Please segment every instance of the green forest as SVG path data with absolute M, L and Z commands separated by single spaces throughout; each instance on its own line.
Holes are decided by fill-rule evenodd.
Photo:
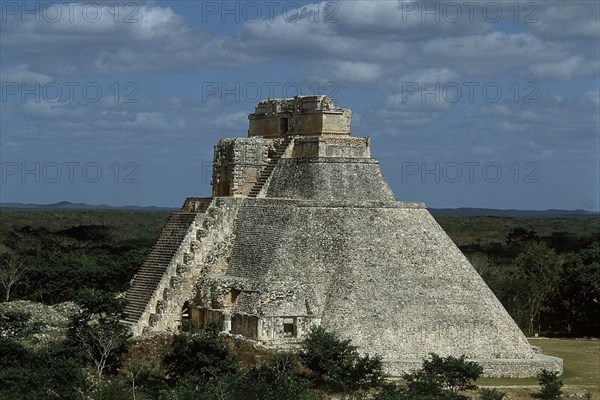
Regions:
M 392 387 L 383 382 L 379 358 L 360 357 L 352 345 L 327 332 L 312 332 L 316 346 L 305 343 L 304 352 L 279 354 L 263 352 L 221 337 L 214 332 L 197 332 L 185 323 L 179 334 L 146 342 L 134 341 L 118 322 L 124 306 L 123 293 L 158 236 L 169 213 L 161 211 L 40 211 L 20 210 L 0 212 L 0 327 L 0 399 L 92 398 L 96 399 L 281 398 L 323 398 L 328 393 L 341 393 L 345 396 L 371 395 L 381 399 L 426 399 L 461 398 L 463 390 L 472 389 L 476 373 L 458 361 L 433 357 L 423 363 L 432 363 L 432 368 L 461 367 L 468 378 L 459 389 L 448 391 L 448 384 L 428 394 L 431 382 L 442 379 L 421 376 L 403 377 L 408 386 Z M 437 220 L 467 257 L 526 335 L 554 337 L 600 337 L 600 229 L 598 216 L 586 216 L 558 218 L 459 217 L 437 216 Z M 54 322 L 41 322 L 32 306 L 39 303 L 49 310 L 63 310 L 63 316 Z M 321 365 L 318 356 L 328 360 L 340 357 L 336 365 Z M 481 391 L 481 398 L 503 398 L 489 391 Z M 406 392 L 422 388 L 422 379 L 427 382 L 426 392 Z M 323 356 L 324 349 L 335 349 L 336 353 Z M 317 360 L 307 358 L 306 354 L 317 355 Z

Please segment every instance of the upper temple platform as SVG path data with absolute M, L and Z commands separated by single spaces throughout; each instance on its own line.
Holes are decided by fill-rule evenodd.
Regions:
M 249 115 L 249 126 L 248 137 L 258 136 L 266 138 L 279 138 L 290 135 L 299 136 L 350 135 L 351 119 L 352 113 L 350 109 L 345 109 L 338 106 L 327 96 L 323 95 L 299 96 L 288 99 L 271 99 L 260 102 L 257 106 L 254 113 Z

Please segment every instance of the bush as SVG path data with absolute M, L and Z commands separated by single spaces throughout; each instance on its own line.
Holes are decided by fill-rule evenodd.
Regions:
M 458 358 L 450 356 L 444 358 L 432 353 L 429 359 L 423 360 L 422 369 L 411 373 L 404 374 L 403 377 L 407 384 L 406 388 L 393 384 L 385 384 L 380 392 L 374 396 L 374 400 L 441 400 L 464 399 L 465 397 L 458 394 L 459 391 L 477 389 L 473 382 L 482 374 L 483 368 L 476 363 L 465 361 L 464 356 Z M 485 396 L 493 396 L 495 391 L 491 390 L 481 394 Z M 496 400 L 495 397 L 484 397 L 483 400 Z
M 383 386 L 381 391 L 372 397 L 373 400 L 454 400 L 458 398 L 451 394 L 445 394 L 443 393 L 436 395 L 429 394 L 425 395 L 417 395 L 413 393 L 408 392 L 405 387 L 400 386 L 396 384 L 387 383 L 382 385 Z
M 327 375 L 333 371 L 340 364 L 353 357 L 356 352 L 356 347 L 351 345 L 349 340 L 342 340 L 335 333 L 326 331 L 323 327 L 312 327 L 306 336 L 302 345 L 302 351 L 300 354 L 300 359 L 301 363 L 320 377 Z
M 116 373 L 122 362 L 129 346 L 130 330 L 118 321 L 122 318 L 125 302 L 114 294 L 98 290 L 81 290 L 76 301 L 81 308 L 80 312 L 72 317 L 67 343 L 65 347 L 70 352 L 70 356 L 81 362 L 94 363 L 98 376 L 102 376 L 105 372 Z
M 31 322 L 31 313 L 12 310 L 7 309 L 7 310 L 0 309 L 0 337 L 22 338 L 38 332 L 41 330 L 41 324 L 38 322 Z
M 281 399 L 303 399 L 314 398 L 312 393 L 308 390 L 311 385 L 309 381 L 299 377 L 289 370 L 279 371 L 274 367 L 266 365 L 256 367 L 250 367 L 243 373 L 236 376 L 230 381 L 228 385 L 232 399 L 280 400 Z
M 558 372 L 554 372 L 548 371 L 544 369 L 538 375 L 538 380 L 541 387 L 541 390 L 539 394 L 540 398 L 547 400 L 554 400 L 559 399 L 562 393 L 561 389 L 563 385 L 562 381 L 558 380 Z
M 383 369 L 381 359 L 378 355 L 371 357 L 367 355 L 362 357 L 358 352 L 356 346 L 351 345 L 349 340 L 342 340 L 337 334 L 330 332 L 319 326 L 311 328 L 304 341 L 300 355 L 300 362 L 315 374 L 318 381 L 324 383 L 332 389 L 347 392 L 362 390 L 380 386 L 383 380 Z
M 173 382 L 185 377 L 193 377 L 205 383 L 214 378 L 231 373 L 236 371 L 238 366 L 238 358 L 232 354 L 214 331 L 206 331 L 198 334 L 185 334 L 183 333 L 175 335 L 171 349 L 163 358 L 163 364 L 167 368 L 169 376 Z
M 491 389 L 483 388 L 481 389 L 480 390 L 481 400 L 503 400 L 507 393 L 499 391 L 497 389 L 493 388 Z
M 380 391 L 373 396 L 373 400 L 403 400 L 407 399 L 406 392 L 405 388 L 393 383 L 383 383 Z
M 458 394 L 459 391 L 477 389 L 473 382 L 483 373 L 483 368 L 479 365 L 473 362 L 465 361 L 464 356 L 457 357 L 449 356 L 444 358 L 432 353 L 429 359 L 423 360 L 423 365 L 421 370 L 408 374 L 404 374 L 403 378 L 407 381 L 407 392 L 414 396 L 450 396 L 450 398 L 461 398 Z
M 130 398 L 131 394 L 130 390 L 118 381 L 114 380 L 107 380 L 101 384 L 92 396 L 93 400 L 120 400 Z
M 12 339 L 0 338 L 0 400 L 24 399 L 33 400 L 46 400 L 50 396 L 76 400 L 83 399 L 82 393 L 87 385 L 87 381 L 82 371 L 76 363 L 71 360 L 59 359 L 53 357 L 51 353 L 43 351 L 37 352 L 28 349 Z

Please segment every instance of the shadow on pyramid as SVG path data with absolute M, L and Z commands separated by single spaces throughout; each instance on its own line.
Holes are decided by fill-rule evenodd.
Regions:
M 290 346 L 301 341 L 311 326 L 320 325 L 352 340 L 362 353 L 382 355 L 387 374 L 396 375 L 418 368 L 429 354 L 464 356 L 484 366 L 484 376 L 534 377 L 542 369 L 562 372 L 562 359 L 536 353 L 513 320 L 462 253 L 421 203 L 398 202 L 381 172 L 378 161 L 370 156 L 370 138 L 350 137 L 351 111 L 337 106 L 326 96 L 300 96 L 289 99 L 273 99 L 261 102 L 250 116 L 248 138 L 223 139 L 215 146 L 212 179 L 213 195 L 209 198 L 187 198 L 181 211 L 170 215 L 159 238 L 128 289 L 125 321 L 137 335 L 175 330 L 186 317 L 199 327 L 216 322 L 225 333 L 266 346 Z

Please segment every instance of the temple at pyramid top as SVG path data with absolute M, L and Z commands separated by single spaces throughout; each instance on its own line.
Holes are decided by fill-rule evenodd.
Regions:
M 289 135 L 301 136 L 350 135 L 352 113 L 350 109 L 345 109 L 336 105 L 329 96 L 322 95 L 298 96 L 288 99 L 271 99 L 258 103 L 254 113 L 249 115 L 249 137 L 260 136 L 266 138 L 277 138 Z
M 337 106 L 329 96 L 314 95 L 280 99 L 271 99 L 260 102 L 249 116 L 248 138 L 228 138 L 220 140 L 215 147 L 212 178 L 213 196 L 292 198 L 303 199 L 357 199 L 386 201 L 395 199 L 379 168 L 377 160 L 371 158 L 369 137 L 350 137 L 352 110 Z M 344 185 L 334 184 L 343 175 Z

